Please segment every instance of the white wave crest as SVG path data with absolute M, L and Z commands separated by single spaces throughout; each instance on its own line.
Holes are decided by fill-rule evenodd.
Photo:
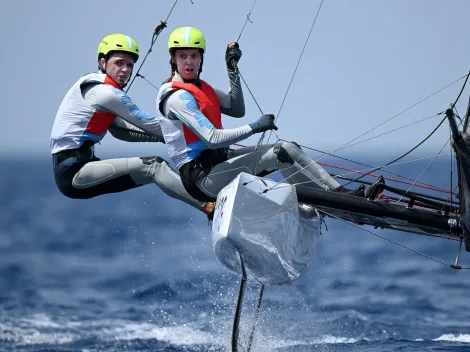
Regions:
M 432 340 L 435 341 L 442 341 L 457 342 L 470 343 L 470 334 L 445 334 L 435 339 Z

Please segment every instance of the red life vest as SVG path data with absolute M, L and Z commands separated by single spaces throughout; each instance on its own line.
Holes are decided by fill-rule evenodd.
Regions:
M 87 103 L 82 95 L 82 86 L 92 83 L 107 84 L 121 90 L 121 87 L 107 75 L 102 73 L 89 73 L 79 79 L 68 91 L 63 99 L 57 112 L 51 133 L 51 138 L 50 145 L 52 154 L 65 150 L 78 148 L 86 141 L 90 140 L 94 143 L 98 143 L 105 135 L 110 125 L 116 117 L 115 115 L 107 112 L 99 111 Z
M 109 127 L 116 117 L 116 115 L 106 112 L 95 110 L 89 122 L 85 131 L 100 135 L 107 131 Z M 118 89 L 122 90 L 122 88 L 110 77 L 106 74 L 103 84 L 107 84 L 112 86 Z
M 175 89 L 183 89 L 194 95 L 200 110 L 207 119 L 213 124 L 216 129 L 220 129 L 222 125 L 220 104 L 217 96 L 213 88 L 209 84 L 202 80 L 200 80 L 201 84 L 201 88 L 198 88 L 195 84 L 172 81 L 170 86 Z M 184 136 L 187 144 L 189 144 L 200 140 L 200 138 L 190 130 L 190 129 L 183 125 Z

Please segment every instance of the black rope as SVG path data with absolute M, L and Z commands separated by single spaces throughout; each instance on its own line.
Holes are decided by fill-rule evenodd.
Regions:
M 263 111 L 262 110 L 253 93 L 247 83 L 240 71 L 236 62 L 233 62 L 233 65 L 237 73 L 240 77 L 245 85 L 254 101 L 262 115 L 264 115 Z M 250 18 L 250 16 L 256 4 L 257 0 L 254 0 L 252 7 L 246 17 L 245 23 L 244 24 L 237 39 L 238 43 L 240 39 L 243 32 L 248 21 L 251 23 L 253 23 Z
M 344 185 L 345 186 L 350 184 L 351 183 L 363 178 L 371 173 L 379 170 L 399 160 L 408 155 L 415 150 L 431 137 L 443 123 L 447 118 L 447 116 L 445 116 L 433 131 L 424 139 L 414 147 L 404 154 L 390 162 L 380 167 L 374 169 L 360 176 L 353 181 L 351 181 Z M 468 80 L 470 73 L 470 71 L 466 76 L 466 78 L 462 87 L 455 101 L 451 106 L 451 109 L 454 109 L 464 90 Z M 444 113 L 442 112 L 437 115 Z
M 153 87 L 158 91 L 159 89 L 157 86 L 152 83 L 147 79 L 146 78 L 146 77 L 140 74 L 136 74 L 143 79 L 149 84 Z
M 373 169 L 360 176 L 352 181 L 349 182 L 342 186 L 346 186 L 353 182 L 355 182 L 372 173 L 392 164 L 408 155 L 415 150 L 430 138 L 437 130 L 443 123 L 447 118 L 448 117 L 444 117 L 441 121 L 431 133 L 419 143 L 414 147 L 407 152 L 395 159 L 389 162 L 382 166 Z
M 161 22 L 159 26 L 157 26 L 153 35 L 152 38 L 150 47 L 140 65 L 136 73 L 130 83 L 126 91 L 126 93 L 128 92 L 132 85 L 136 77 L 142 76 L 139 73 L 148 56 L 152 51 L 153 46 L 155 42 L 158 37 L 158 35 L 165 26 L 166 28 L 166 23 L 162 22 Z M 159 30 L 158 32 L 156 31 Z
M 160 24 L 156 27 L 152 36 L 151 44 L 135 75 L 130 83 L 128 89 L 127 87 L 126 93 L 128 92 L 134 81 L 136 77 L 141 76 L 139 73 L 148 56 L 152 51 L 153 46 L 155 43 L 158 37 L 163 30 L 163 29 L 167 27 L 167 22 L 173 11 L 178 1 L 179 0 L 175 0 L 173 4 L 164 21 L 160 21 Z M 193 4 L 193 0 L 190 0 L 191 4 Z
M 151 43 L 150 47 L 140 65 L 137 71 L 129 85 L 126 91 L 126 93 L 128 92 L 132 85 L 136 77 L 142 76 L 139 73 L 148 56 L 152 51 L 153 46 L 155 42 L 162 30 L 166 27 L 166 23 L 162 22 L 156 27 L 156 28 L 152 37 Z
M 238 43 L 246 26 L 248 22 L 253 23 L 253 22 L 250 18 L 251 13 L 253 10 L 256 4 L 257 0 L 254 0 L 254 2 L 250 11 L 247 15 L 246 18 L 245 22 L 243 26 L 237 39 L 237 41 Z
M 236 66 L 236 70 L 238 74 L 239 74 L 241 78 L 248 90 L 253 99 L 262 115 L 264 115 L 263 111 L 257 101 L 254 95 L 243 77 L 238 67 L 239 66 Z
M 151 44 L 139 67 L 137 71 L 126 90 L 125 89 L 126 94 L 130 89 L 136 77 L 140 77 L 144 79 L 151 85 L 158 90 L 158 88 L 149 81 L 142 75 L 141 76 L 140 71 L 147 58 L 152 51 L 153 46 L 155 43 L 158 37 L 163 30 L 163 29 L 167 27 L 167 22 L 169 18 L 175 7 L 178 0 L 175 0 L 172 7 L 168 13 L 165 20 L 160 22 L 155 29 L 151 40 Z M 141 132 L 126 128 L 118 128 L 118 129 L 129 132 L 138 133 L 147 136 L 152 137 L 152 135 L 148 133 L 143 131 Z M 193 4 L 192 0 L 189 1 Z
M 469 73 L 467 75 L 463 85 L 455 101 L 451 106 L 452 109 L 456 107 L 455 106 L 460 98 L 464 90 L 468 80 L 470 74 L 470 70 Z

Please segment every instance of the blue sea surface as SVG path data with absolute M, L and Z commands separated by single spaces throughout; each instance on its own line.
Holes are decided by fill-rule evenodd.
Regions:
M 154 185 L 88 200 L 71 200 L 61 195 L 55 186 L 49 159 L 18 160 L 2 159 L 0 164 L 0 351 L 231 351 L 230 340 L 239 280 L 218 263 L 213 253 L 210 229 L 205 216 L 187 205 L 167 196 Z M 470 351 L 470 271 L 457 271 L 338 220 L 326 219 L 328 230 L 323 229 L 314 263 L 305 276 L 290 285 L 266 287 L 259 321 L 251 351 Z M 370 228 L 373 232 L 448 263 L 454 263 L 458 242 Z M 247 287 L 241 321 L 241 343 L 246 343 L 252 322 L 258 286 L 251 282 Z M 448 174 L 431 170 L 429 182 L 449 183 Z M 416 178 L 421 169 L 403 165 L 396 170 Z M 461 265 L 470 266 L 470 254 L 462 250 Z

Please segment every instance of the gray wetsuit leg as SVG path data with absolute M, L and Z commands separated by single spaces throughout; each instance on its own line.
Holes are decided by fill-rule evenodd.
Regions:
M 209 196 L 216 197 L 220 190 L 232 181 L 239 173 L 244 172 L 255 175 L 263 174 L 279 170 L 288 183 L 295 184 L 300 183 L 306 186 L 327 190 L 333 190 L 341 185 L 329 175 L 322 167 L 317 164 L 302 151 L 296 144 L 289 142 L 279 142 L 275 144 L 263 145 L 256 150 L 254 146 L 244 148 L 229 152 L 229 160 L 215 166 L 211 170 L 205 177 L 198 180 L 196 184 L 200 190 Z
M 172 197 L 183 201 L 200 210 L 205 203 L 194 199 L 186 191 L 178 174 L 170 168 L 166 161 L 158 157 L 145 157 L 143 158 L 135 157 L 133 158 L 123 158 L 95 161 L 91 161 L 82 166 L 73 178 L 72 183 L 73 187 L 79 190 L 96 189 L 98 192 L 107 186 L 113 184 L 115 179 L 126 177 L 131 179 L 137 186 L 154 183 L 168 195 Z

